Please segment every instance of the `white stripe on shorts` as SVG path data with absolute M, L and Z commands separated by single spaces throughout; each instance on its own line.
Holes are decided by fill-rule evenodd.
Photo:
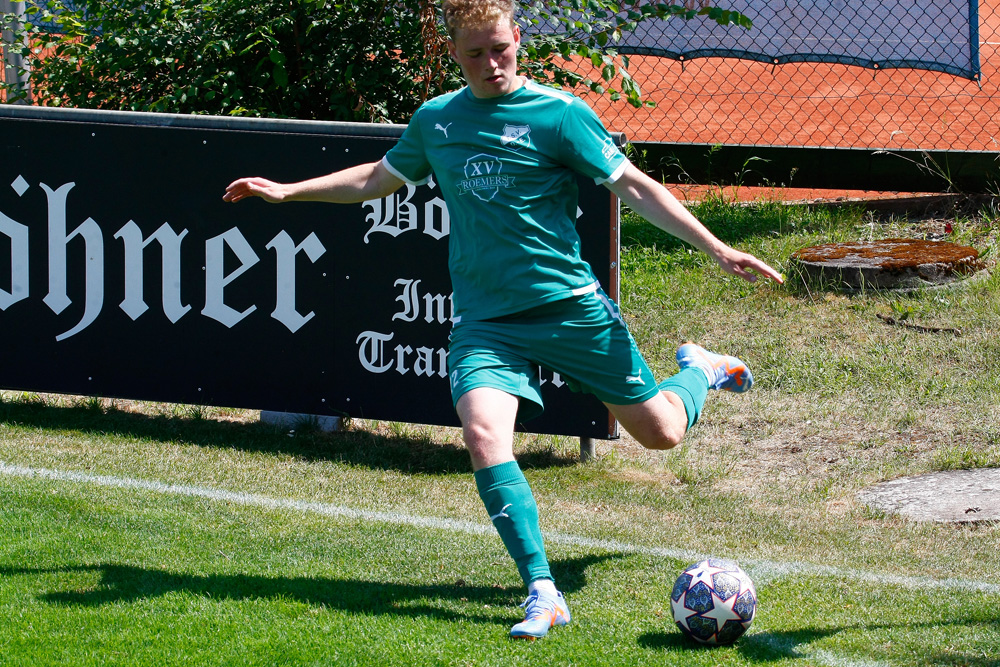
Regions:
M 604 305 L 610 315 L 615 319 L 624 324 L 620 312 L 611 301 L 604 292 L 598 292 L 597 295 Z
M 595 281 L 589 285 L 584 287 L 574 289 L 571 293 L 575 296 L 579 296 L 591 293 L 597 292 L 599 287 L 599 283 Z

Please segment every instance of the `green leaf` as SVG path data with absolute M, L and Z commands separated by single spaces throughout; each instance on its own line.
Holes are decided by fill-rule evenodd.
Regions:
M 276 84 L 281 88 L 285 88 L 288 86 L 289 80 L 286 68 L 281 64 L 275 64 L 273 71 L 273 78 Z

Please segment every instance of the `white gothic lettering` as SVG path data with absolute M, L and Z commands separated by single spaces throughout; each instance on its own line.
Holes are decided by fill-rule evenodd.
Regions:
M 69 221 L 68 198 L 76 183 L 70 182 L 53 188 L 44 183 L 38 183 L 47 198 L 47 265 L 48 291 L 42 301 L 56 315 L 63 313 L 72 303 L 67 287 L 70 282 L 83 284 L 83 314 L 76 324 L 55 338 L 63 341 L 87 329 L 104 309 L 105 281 L 112 278 L 105 276 L 105 241 L 101 226 L 90 216 L 78 224 Z M 163 312 L 171 323 L 176 323 L 191 311 L 192 306 L 185 303 L 181 292 L 181 251 L 194 252 L 183 247 L 190 230 L 176 230 L 167 222 L 146 238 L 136 221 L 129 220 L 112 237 L 122 242 L 124 299 L 119 306 L 134 322 L 150 309 L 145 300 L 144 269 L 145 252 L 156 242 L 162 254 L 161 299 Z M 205 304 L 201 314 L 231 328 L 255 311 L 258 306 L 250 304 L 240 311 L 226 302 L 226 288 L 255 266 L 261 259 L 240 230 L 235 227 L 205 241 Z M 264 247 L 276 253 L 276 304 L 271 316 L 294 333 L 312 319 L 315 313 L 299 314 L 295 305 L 297 256 L 302 254 L 313 264 L 327 251 L 314 233 L 297 245 L 286 231 L 281 231 Z M 5 311 L 28 298 L 30 293 L 29 254 L 30 228 L 0 211 L 0 235 L 9 239 L 11 251 L 10 290 L 0 288 L 0 311 Z M 68 252 L 84 252 L 83 276 L 68 276 Z M 19 176 L 11 185 L 17 195 L 22 197 L 32 186 Z M 240 264 L 227 274 L 222 261 L 228 249 Z
M 436 240 L 440 240 L 450 235 L 450 218 L 445 202 L 439 197 L 435 197 L 425 202 L 423 212 L 423 220 L 420 219 L 417 206 L 411 202 L 416 190 L 415 186 L 407 184 L 402 195 L 397 191 L 382 199 L 364 201 L 362 205 L 371 210 L 365 219 L 371 226 L 363 238 L 365 244 L 370 243 L 370 236 L 375 233 L 383 233 L 395 237 L 410 231 L 417 231 L 422 226 L 425 234 Z M 432 180 L 427 183 L 429 188 L 434 189 L 436 184 Z

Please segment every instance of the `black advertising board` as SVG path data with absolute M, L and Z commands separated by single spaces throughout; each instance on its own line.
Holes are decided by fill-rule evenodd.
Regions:
M 451 311 L 447 256 L 449 216 L 434 186 L 404 187 L 388 198 L 355 205 L 296 203 L 274 206 L 257 199 L 228 205 L 220 197 L 234 178 L 257 175 L 292 182 L 381 158 L 403 130 L 400 126 L 318 123 L 59 110 L 0 105 L 0 341 L 0 388 L 446 425 L 457 425 L 448 390 L 446 360 Z M 615 423 L 595 398 L 572 393 L 556 374 L 542 370 L 546 415 L 522 425 L 527 431 L 599 438 L 617 436 Z M 585 256 L 612 296 L 617 294 L 617 204 L 606 188 L 581 180 L 579 225 Z

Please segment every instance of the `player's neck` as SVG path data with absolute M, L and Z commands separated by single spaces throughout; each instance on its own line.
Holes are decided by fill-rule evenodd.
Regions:
M 488 102 L 501 100 L 513 94 L 524 87 L 527 81 L 526 77 L 518 75 L 511 83 L 511 87 L 507 90 L 500 94 L 483 96 L 479 95 L 475 89 L 467 83 L 467 90 L 470 97 L 481 102 Z

